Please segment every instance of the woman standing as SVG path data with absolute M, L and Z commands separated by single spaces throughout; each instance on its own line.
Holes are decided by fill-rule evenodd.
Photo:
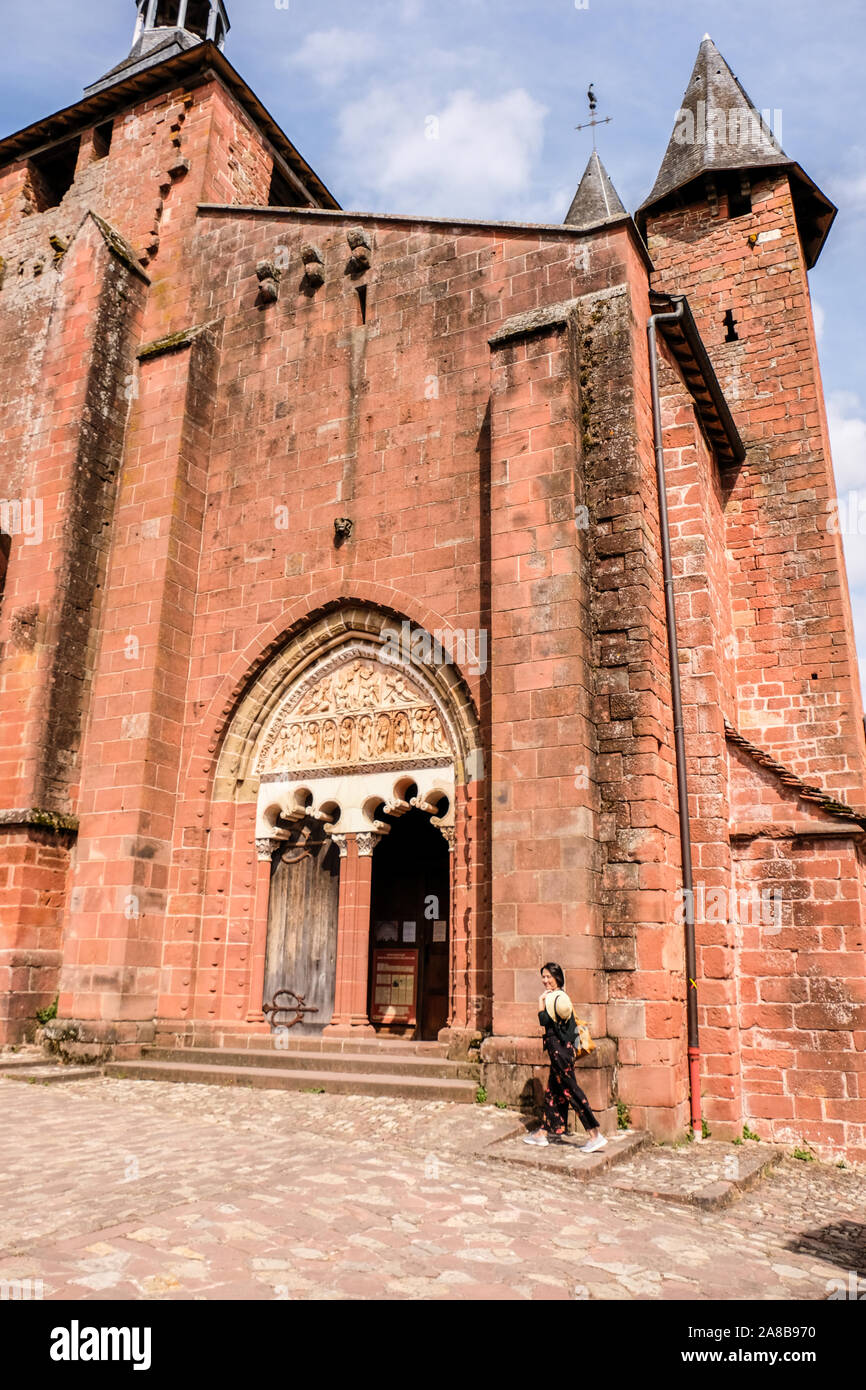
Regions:
M 544 1119 L 541 1127 L 525 1138 L 524 1142 L 545 1147 L 550 1141 L 549 1136 L 562 1136 L 566 1132 L 569 1103 L 573 1106 L 589 1136 L 589 1142 L 582 1146 L 582 1152 L 593 1153 L 606 1147 L 608 1141 L 602 1136 L 598 1122 L 584 1093 L 575 1081 L 574 1068 L 577 1057 L 577 1026 L 571 1001 L 564 991 L 564 973 L 558 964 L 550 962 L 540 970 L 545 990 L 539 1000 L 539 1021 L 545 1029 L 543 1043 L 550 1061 L 550 1071 L 544 1099 Z

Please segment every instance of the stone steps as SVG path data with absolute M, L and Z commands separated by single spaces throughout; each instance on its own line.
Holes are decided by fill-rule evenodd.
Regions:
M 49 1062 L 35 1063 L 31 1061 L 28 1065 L 6 1066 L 0 1067 L 0 1079 L 45 1084 L 58 1084 L 88 1079 L 102 1075 L 102 1067 L 75 1066 Z
M 258 1063 L 239 1065 L 226 1064 L 226 1055 L 218 1051 L 209 1054 L 208 1062 L 189 1062 L 176 1052 L 170 1054 L 172 1060 L 143 1060 L 107 1063 L 103 1069 L 106 1076 L 114 1078 L 301 1091 L 323 1090 L 328 1093 L 374 1095 L 405 1099 L 467 1103 L 475 1103 L 478 1081 L 451 1074 L 445 1077 L 415 1072 L 400 1074 L 391 1069 L 387 1071 L 357 1071 L 345 1069 L 340 1063 L 345 1059 L 320 1057 L 317 1069 L 279 1064 L 276 1054 L 266 1054 L 267 1066 Z
M 432 1079 L 473 1081 L 477 1087 L 480 1080 L 480 1066 L 474 1063 L 449 1061 L 442 1056 L 441 1048 L 437 1053 L 373 1050 L 337 1053 L 294 1048 L 283 1050 L 273 1047 L 267 1050 L 251 1049 L 244 1050 L 191 1048 L 180 1051 L 168 1048 L 146 1047 L 139 1060 L 143 1062 L 169 1062 L 184 1065 L 209 1065 L 301 1071 L 315 1070 L 320 1072 L 413 1077 L 420 1080 Z
M 444 1058 L 443 1045 L 436 1041 L 418 1041 L 410 1039 L 366 1036 L 357 1038 L 299 1034 L 293 1029 L 282 1035 L 289 1042 L 289 1051 L 331 1054 L 347 1054 Z M 155 1046 L 163 1050 L 170 1050 L 173 1056 L 184 1055 L 191 1050 L 203 1050 L 209 1052 L 271 1052 L 274 1048 L 275 1033 L 219 1032 L 206 1042 L 197 1041 L 158 1039 Z
M 31 1068 L 46 1065 L 46 1055 L 41 1048 L 32 1047 L 14 1052 L 0 1052 L 0 1072 L 6 1072 L 17 1071 L 23 1068 Z

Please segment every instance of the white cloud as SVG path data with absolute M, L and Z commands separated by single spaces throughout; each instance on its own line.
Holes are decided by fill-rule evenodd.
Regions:
M 827 412 L 834 469 L 838 494 L 846 493 L 852 489 L 866 489 L 866 410 L 855 393 L 848 391 L 834 391 L 827 398 Z
M 303 68 L 324 87 L 338 84 L 352 68 L 367 64 L 379 54 L 379 45 L 376 39 L 369 33 L 336 27 L 326 30 L 314 31 L 307 35 L 299 48 L 288 60 L 290 65 Z
M 376 86 L 362 99 L 345 106 L 339 115 L 340 145 L 347 183 L 392 211 L 459 217 L 490 217 L 521 220 L 542 148 L 547 110 L 520 87 L 496 97 L 485 97 L 470 89 L 455 90 L 445 100 L 433 101 L 410 86 Z
M 815 330 L 817 342 L 820 343 L 823 339 L 826 320 L 826 315 L 824 310 L 818 301 L 812 300 L 812 307 Z

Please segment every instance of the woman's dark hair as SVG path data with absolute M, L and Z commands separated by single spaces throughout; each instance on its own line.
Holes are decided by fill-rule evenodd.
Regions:
M 551 974 L 556 981 L 560 989 L 564 988 L 564 973 L 560 965 L 552 962 L 549 962 L 542 967 L 542 973 L 546 970 Z

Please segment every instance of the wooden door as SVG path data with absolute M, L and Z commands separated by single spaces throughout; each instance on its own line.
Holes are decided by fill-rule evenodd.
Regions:
M 319 1010 L 292 1029 L 292 1034 L 317 1034 L 332 1020 L 336 972 L 340 861 L 338 849 L 319 822 L 304 823 L 272 860 L 264 998 L 267 1005 L 282 988 L 303 996 L 307 1005 Z

